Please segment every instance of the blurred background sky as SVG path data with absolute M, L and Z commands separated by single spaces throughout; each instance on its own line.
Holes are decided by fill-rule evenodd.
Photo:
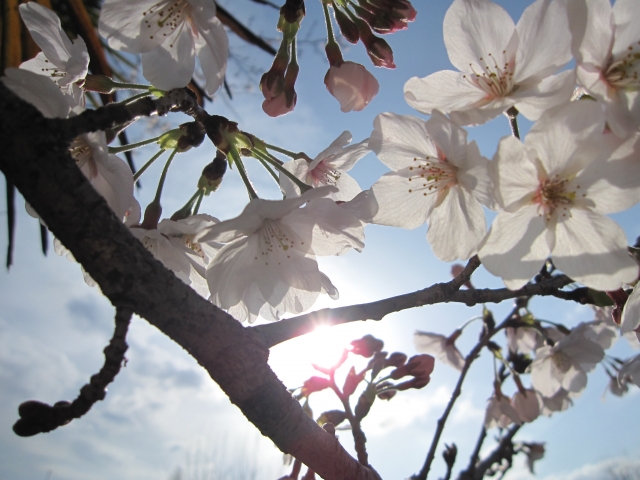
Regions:
M 20 403 L 31 398 L 47 402 L 76 398 L 79 389 L 103 363 L 102 350 L 112 334 L 113 309 L 97 290 L 84 284 L 79 265 L 50 252 L 46 259 L 40 252 L 38 222 L 27 216 L 19 203 L 15 266 L 0 272 L 0 480 L 45 479 L 277 479 L 290 469 L 282 465 L 282 454 L 252 426 L 189 355 L 141 318 L 134 317 L 128 338 L 127 366 L 118 375 L 105 400 L 96 404 L 85 417 L 53 432 L 30 438 L 18 438 L 11 430 Z M 361 44 L 344 50 L 345 59 L 363 63 L 380 80 L 380 93 L 363 112 L 341 113 L 338 102 L 326 91 L 323 81 L 328 66 L 324 57 L 325 32 L 320 1 L 309 1 L 300 36 L 300 73 L 297 84 L 298 102 L 294 113 L 273 120 L 261 111 L 262 97 L 257 87 L 260 75 L 272 64 L 270 56 L 233 38 L 228 79 L 234 99 L 220 91 L 207 111 L 236 120 L 242 129 L 284 148 L 314 156 L 347 129 L 357 143 L 370 135 L 374 117 L 382 112 L 420 115 L 405 104 L 402 90 L 405 80 L 451 67 L 443 44 L 442 23 L 449 1 L 413 0 L 419 16 L 409 29 L 386 38 L 394 49 L 396 70 L 373 69 Z M 536 464 L 537 478 L 585 480 L 612 478 L 611 468 L 628 464 L 640 469 L 639 389 L 633 387 L 623 399 L 603 394 L 609 378 L 599 366 L 589 377 L 587 389 L 569 410 L 524 426 L 515 439 L 547 443 L 545 458 Z M 319 259 L 320 266 L 340 291 L 339 301 L 321 298 L 315 308 L 357 304 L 417 290 L 450 278 L 451 265 L 435 259 L 426 240 L 426 225 L 413 231 L 371 225 L 366 228 L 366 249 L 340 257 Z M 438 420 L 457 379 L 457 372 L 438 362 L 430 384 L 422 390 L 401 392 L 389 402 L 377 401 L 363 423 L 370 461 L 384 479 L 403 479 L 421 469 Z M 413 331 L 418 330 L 449 334 L 468 319 L 482 314 L 481 308 L 453 304 L 424 307 L 391 315 L 379 322 L 361 322 L 340 326 L 273 347 L 269 363 L 288 388 L 297 387 L 314 372 L 310 363 L 329 364 L 350 341 L 369 333 L 385 341 L 385 350 L 415 354 Z M 456 471 L 465 466 L 481 427 L 493 377 L 490 354 L 484 351 L 472 369 L 443 435 L 430 478 L 441 476 L 445 469 L 441 455 L 443 444 L 455 442 L 459 450 Z M 184 204 L 193 192 L 201 170 L 213 157 L 215 149 L 206 142 L 197 151 L 179 155 L 171 166 L 163 195 L 164 212 L 168 216 Z M 223 220 L 240 214 L 248 198 L 235 170 L 228 171 L 220 190 L 204 200 L 201 210 Z M 219 0 L 221 5 L 278 46 L 277 10 L 245 0 Z M 572 325 L 593 319 L 591 308 L 554 299 L 533 299 L 530 305 L 536 317 Z M 506 118 L 500 117 L 485 125 L 468 129 L 470 138 L 477 141 L 484 156 L 492 158 L 500 138 L 511 133 Z M 351 172 L 363 189 L 370 187 L 387 169 L 370 153 Z M 248 158 L 246 165 L 261 198 L 278 198 L 279 190 L 268 175 Z M 153 196 L 162 165 L 160 161 L 144 174 L 137 196 L 144 208 Z M 639 208 L 612 217 L 624 227 L 631 245 L 640 233 Z M 315 414 L 340 405 L 327 393 L 313 394 L 310 402 Z M 473 276 L 474 285 L 500 289 L 502 282 L 481 268 Z M 468 328 L 457 344 L 465 356 L 477 338 L 479 323 Z M 142 121 L 130 132 L 131 142 L 152 136 L 151 123 Z M 499 1 L 516 20 L 530 1 Z M 520 457 L 507 479 L 533 479 Z M 624 338 L 607 353 L 625 358 L 635 353 Z M 186 120 L 178 114 L 153 122 L 154 128 L 167 129 Z M 498 322 L 512 307 L 510 300 L 498 305 L 488 305 Z M 148 147 L 135 153 L 138 168 L 156 151 Z M 340 442 L 353 453 L 351 432 L 339 431 Z M 522 135 L 531 125 L 519 118 Z M 0 251 L 6 249 L 5 233 L 0 235 Z M 490 448 L 495 432 L 490 432 L 484 451 Z M 514 386 L 507 380 L 504 392 L 511 394 Z

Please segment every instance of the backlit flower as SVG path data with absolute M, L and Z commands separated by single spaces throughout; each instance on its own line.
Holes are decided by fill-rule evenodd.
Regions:
M 332 65 L 326 73 L 324 81 L 327 89 L 340 103 L 342 112 L 357 111 L 363 110 L 377 94 L 379 90 L 379 84 L 375 78 L 363 65 L 348 61 L 345 61 L 338 66 Z
M 578 83 L 594 98 L 604 106 L 606 121 L 613 132 L 620 137 L 626 137 L 640 127 L 640 98 L 638 94 L 640 90 L 640 31 L 635 20 L 640 16 L 640 3 L 635 0 L 617 0 L 612 7 L 609 0 L 584 0 L 568 2 L 569 24 L 573 37 L 572 48 L 576 63 L 576 75 Z
M 410 79 L 404 87 L 406 103 L 419 111 L 428 114 L 437 109 L 449 114 L 454 121 L 462 125 L 481 124 L 515 106 L 527 119 L 536 120 L 547 109 L 570 99 L 574 84 L 573 72 L 568 71 L 552 75 L 570 60 L 570 39 L 564 3 L 560 1 L 538 0 L 525 9 L 517 25 L 503 8 L 487 0 L 455 0 L 445 15 L 443 28 L 445 44 L 452 64 L 461 71 L 440 71 L 421 79 L 416 77 Z
M 444 363 L 449 365 L 459 371 L 461 371 L 465 363 L 464 359 L 462 355 L 455 345 L 455 341 L 461 332 L 457 330 L 449 337 L 433 333 L 416 331 L 414 335 L 414 345 L 419 352 L 431 354 Z
M 99 31 L 107 40 L 111 48 L 128 52 L 142 54 L 143 76 L 156 87 L 163 90 L 185 87 L 193 77 L 196 55 L 206 80 L 205 91 L 211 96 L 223 84 L 228 54 L 228 40 L 224 28 L 216 16 L 215 2 L 206 0 L 145 0 L 132 2 L 127 0 L 106 0 L 102 7 L 99 22 Z
M 368 147 L 368 139 L 356 144 L 347 147 L 352 138 L 350 132 L 345 131 L 326 149 L 319 154 L 310 162 L 303 158 L 299 158 L 286 163 L 282 166 L 305 183 L 314 187 L 327 186 L 334 186 L 339 190 L 328 197 L 338 201 L 349 201 L 361 192 L 359 185 L 347 172 L 354 166 L 356 162 L 370 151 Z M 280 178 L 280 185 L 287 197 L 299 196 L 300 190 L 289 178 L 281 173 Z
M 600 109 L 595 102 L 582 101 L 573 103 L 545 115 L 533 126 L 523 143 L 513 137 L 502 138 L 492 166 L 497 201 L 502 210 L 495 219 L 479 255 L 483 264 L 490 272 L 501 277 L 509 289 L 521 288 L 539 271 L 550 255 L 555 266 L 575 280 L 595 289 L 609 291 L 634 280 L 638 273 L 638 266 L 627 253 L 627 241 L 625 233 L 615 222 L 604 215 L 622 210 L 628 206 L 628 196 L 625 190 L 617 187 L 613 178 L 626 172 L 614 168 L 602 135 L 604 124 Z
M 482 157 L 475 142 L 467 143 L 466 132 L 436 110 L 427 122 L 414 117 L 383 113 L 376 117 L 369 145 L 383 163 L 393 170 L 382 177 L 370 188 L 379 206 L 372 223 L 413 229 L 428 221 L 429 227 L 427 238 L 436 256 L 444 261 L 469 258 L 475 253 L 486 232 L 486 224 L 482 204 L 491 204 L 488 160 Z

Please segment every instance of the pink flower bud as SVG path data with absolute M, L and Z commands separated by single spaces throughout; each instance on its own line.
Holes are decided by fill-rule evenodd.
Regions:
M 302 389 L 302 396 L 308 396 L 312 393 L 323 390 L 331 386 L 330 380 L 326 378 L 315 376 L 313 376 L 304 382 Z
M 352 349 L 351 352 L 358 355 L 368 358 L 372 356 L 376 353 L 382 350 L 384 343 L 380 340 L 376 338 L 371 335 L 366 335 L 360 339 L 355 340 L 351 342 Z
M 328 71 L 325 77 L 325 84 L 330 93 L 340 102 L 341 111 L 348 112 L 353 110 L 361 112 L 377 94 L 379 90 L 379 84 L 373 75 L 366 70 L 364 66 L 350 61 L 346 61 L 339 66 L 331 66 Z

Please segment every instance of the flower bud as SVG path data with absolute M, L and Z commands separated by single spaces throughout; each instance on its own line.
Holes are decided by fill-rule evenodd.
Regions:
M 350 43 L 355 44 L 359 41 L 360 37 L 358 27 L 341 9 L 334 5 L 335 17 L 340 30 L 344 38 Z
M 390 366 L 397 367 L 404 365 L 407 359 L 407 355 L 403 353 L 399 352 L 393 352 L 385 361 L 385 368 Z
M 103 75 L 99 75 L 87 74 L 82 85 L 83 90 L 95 92 L 103 94 L 110 94 L 114 92 L 117 88 L 117 83 L 113 82 L 112 79 Z
M 355 340 L 350 343 L 352 347 L 351 352 L 355 354 L 360 355 L 366 358 L 372 357 L 375 353 L 381 351 L 384 345 L 383 341 L 379 340 L 371 335 L 366 335 L 360 339 Z
M 204 167 L 200 178 L 197 187 L 204 190 L 204 194 L 208 196 L 211 193 L 216 191 L 222 180 L 227 168 L 227 163 L 226 158 L 223 153 L 218 150 L 215 158 L 211 163 Z
M 323 390 L 331 386 L 329 379 L 323 377 L 313 376 L 304 382 L 302 389 L 302 395 L 306 397 L 315 392 Z
M 379 84 L 373 75 L 366 70 L 364 66 L 350 61 L 347 61 L 338 66 L 331 66 L 328 71 L 325 77 L 325 85 L 328 90 L 340 103 L 341 111 L 346 112 L 363 110 L 377 94 L 379 90 Z
M 355 22 L 358 27 L 361 39 L 371 60 L 375 66 L 387 68 L 391 69 L 396 68 L 393 58 L 393 51 L 386 41 L 374 35 L 373 34 L 370 27 L 364 20 L 359 19 Z

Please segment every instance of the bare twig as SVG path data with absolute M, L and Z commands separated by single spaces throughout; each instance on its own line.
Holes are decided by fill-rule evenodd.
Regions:
M 13 429 L 18 436 L 30 436 L 51 431 L 70 422 L 74 419 L 79 418 L 88 412 L 95 403 L 105 398 L 107 391 L 106 387 L 112 382 L 119 371 L 124 360 L 124 355 L 128 347 L 125 340 L 132 314 L 129 309 L 117 309 L 115 319 L 115 329 L 109 345 L 104 349 L 105 361 L 103 366 L 99 372 L 91 377 L 90 382 L 81 388 L 79 396 L 72 402 L 60 401 L 52 406 L 41 402 L 32 400 L 22 403 L 19 407 L 20 419 L 14 424 Z
M 498 303 L 504 300 L 525 296 L 554 296 L 565 299 L 570 299 L 572 293 L 558 290 L 574 281 L 563 275 L 554 276 L 550 280 L 537 284 L 529 284 L 518 290 L 499 289 L 493 290 L 487 289 L 459 290 L 460 286 L 467 282 L 472 273 L 481 263 L 475 255 L 460 274 L 450 282 L 436 284 L 422 290 L 369 303 L 335 308 L 329 308 L 268 324 L 250 327 L 267 346 L 271 347 L 285 341 L 312 332 L 317 326 L 330 326 L 357 321 L 372 320 L 380 320 L 390 313 L 421 306 L 449 302 L 463 303 L 469 306 L 485 303 Z
M 499 443 L 492 453 L 485 459 L 476 465 L 473 472 L 471 474 L 467 471 L 461 473 L 457 480 L 482 480 L 489 469 L 495 464 L 499 464 L 506 459 L 509 463 L 513 454 L 513 445 L 512 440 L 516 433 L 518 432 L 522 425 L 513 424 L 502 437 Z

